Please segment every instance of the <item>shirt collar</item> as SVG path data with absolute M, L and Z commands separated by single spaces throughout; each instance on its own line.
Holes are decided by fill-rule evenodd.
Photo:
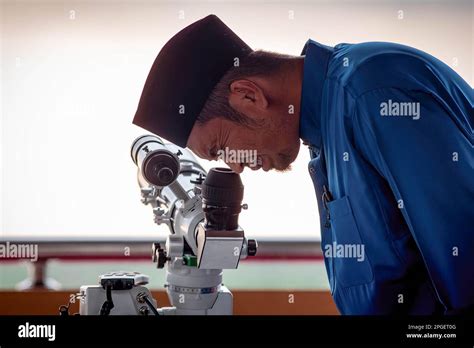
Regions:
M 323 87 L 327 72 L 328 62 L 334 48 L 320 44 L 310 39 L 306 43 L 301 54 L 305 56 L 304 61 L 303 80 L 301 97 L 300 118 L 299 136 L 306 144 L 320 148 L 322 143 L 321 134 L 321 103 Z

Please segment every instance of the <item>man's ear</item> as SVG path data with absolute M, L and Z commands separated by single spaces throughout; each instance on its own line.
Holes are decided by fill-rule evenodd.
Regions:
M 261 114 L 268 106 L 268 100 L 262 88 L 257 84 L 249 80 L 237 80 L 231 83 L 230 88 L 229 102 L 230 106 L 239 112 L 249 116 Z

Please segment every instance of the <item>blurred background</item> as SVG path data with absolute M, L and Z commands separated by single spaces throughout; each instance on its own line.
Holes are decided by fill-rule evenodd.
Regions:
M 472 0 L 364 1 L 132 1 L 4 1 L 0 5 L 1 92 L 0 143 L 0 239 L 33 241 L 42 240 L 66 241 L 95 240 L 146 241 L 165 236 L 167 231 L 154 225 L 151 209 L 141 204 L 135 166 L 130 157 L 130 146 L 135 137 L 147 133 L 131 123 L 147 74 L 158 52 L 170 37 L 189 24 L 211 13 L 216 14 L 253 48 L 298 55 L 309 38 L 328 45 L 374 41 L 389 41 L 413 46 L 434 55 L 457 71 L 468 83 L 473 84 L 473 4 Z M 308 152 L 303 146 L 291 173 L 244 172 L 245 199 L 250 208 L 241 214 L 240 222 L 248 237 L 281 241 L 278 253 L 266 260 L 244 263 L 238 270 L 225 273 L 226 285 L 239 288 L 328 289 L 327 280 L 323 264 L 317 250 L 298 251 L 298 242 L 317 249 L 320 235 L 317 205 L 311 181 L 307 172 Z M 118 268 L 130 268 L 128 261 L 59 259 L 51 262 L 48 272 L 66 288 L 75 288 L 84 283 L 94 283 L 98 274 Z M 0 264 L 0 288 L 11 288 L 27 275 L 26 263 L 4 262 Z M 156 274 L 151 263 L 139 258 L 133 268 L 152 275 L 153 285 L 161 288 L 163 274 Z M 206 168 L 223 164 L 201 161 Z M 284 254 L 286 249 L 295 251 L 293 256 Z

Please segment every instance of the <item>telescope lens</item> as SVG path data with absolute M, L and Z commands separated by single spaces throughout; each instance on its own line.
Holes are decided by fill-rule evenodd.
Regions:
M 160 187 L 168 186 L 176 180 L 180 172 L 180 163 L 179 159 L 163 142 L 159 137 L 152 135 L 147 135 L 136 138 L 131 148 L 131 158 L 138 167 L 142 177 L 146 180 L 147 183 Z
M 243 197 L 244 188 L 239 175 L 228 168 L 212 168 L 209 172 L 202 186 L 203 209 L 205 213 L 206 221 L 206 227 L 222 230 L 233 230 L 238 228 L 238 216 L 241 210 L 241 205 Z
M 178 161 L 169 153 L 165 151 L 156 151 L 151 153 L 145 158 L 143 168 L 143 174 L 146 180 L 153 185 L 157 186 L 162 187 L 166 186 L 170 184 L 176 179 L 179 174 L 180 166 Z
M 171 182 L 173 179 L 173 173 L 171 169 L 169 168 L 163 168 L 159 170 L 158 171 L 158 179 L 162 182 Z

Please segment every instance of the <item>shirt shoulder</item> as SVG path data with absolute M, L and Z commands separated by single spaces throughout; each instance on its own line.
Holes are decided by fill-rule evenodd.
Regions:
M 334 52 L 328 65 L 328 71 L 327 78 L 335 81 L 350 94 L 355 98 L 371 90 L 386 88 L 396 88 L 404 90 L 430 90 L 434 75 L 447 76 L 457 74 L 439 60 L 424 52 L 411 47 L 394 43 L 380 42 L 368 42 L 357 44 L 340 44 L 334 47 Z

